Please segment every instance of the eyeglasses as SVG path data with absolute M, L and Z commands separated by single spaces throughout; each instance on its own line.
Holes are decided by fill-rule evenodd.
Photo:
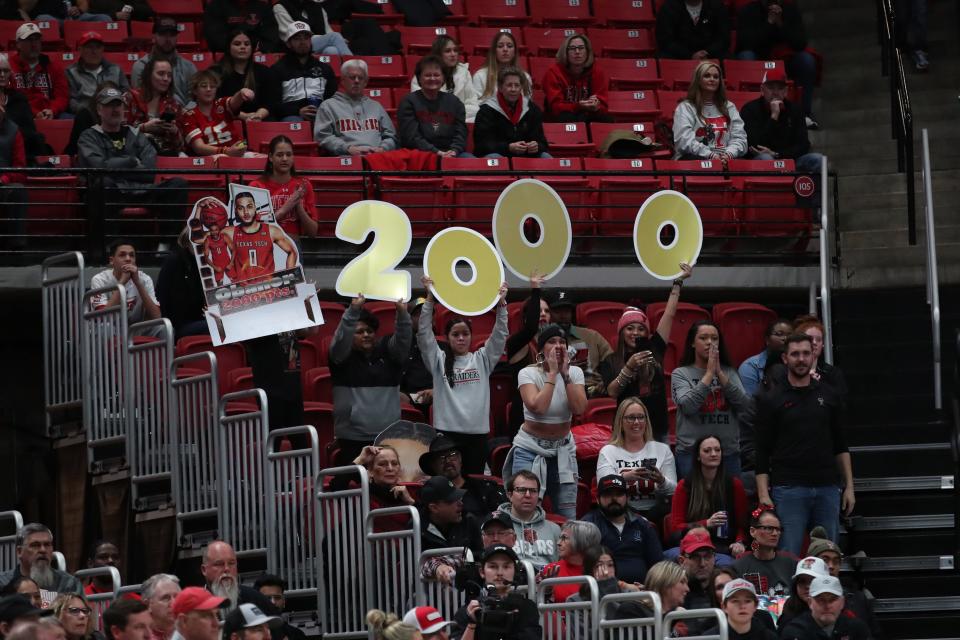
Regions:
M 780 527 L 768 525 L 759 525 L 755 527 L 755 528 L 768 533 L 778 533 L 778 534 L 782 532 L 782 528 Z
M 462 453 L 456 450 L 452 450 L 445 453 L 438 454 L 439 459 L 444 462 L 459 459 Z
M 538 494 L 539 492 L 538 488 L 524 487 L 515 487 L 512 491 L 519 494 L 523 495 L 527 495 Z
M 624 415 L 623 420 L 627 422 L 633 422 L 637 423 L 642 422 L 646 422 L 647 416 L 643 414 L 636 414 L 634 415 Z
M 567 47 L 567 51 L 577 52 L 584 51 L 586 50 L 586 46 L 582 45 L 572 45 Z
M 78 616 L 82 615 L 85 616 L 89 616 L 92 611 L 90 608 L 82 607 L 67 607 L 66 611 L 72 615 Z

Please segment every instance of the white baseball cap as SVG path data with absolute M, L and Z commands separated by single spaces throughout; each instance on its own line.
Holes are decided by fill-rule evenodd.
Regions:
M 829 593 L 841 597 L 844 595 L 841 583 L 838 578 L 828 575 L 815 577 L 811 583 L 809 591 L 811 597 L 815 597 L 824 593 Z
M 756 601 L 757 597 L 756 589 L 752 583 L 742 578 L 738 578 L 730 581 L 725 584 L 723 589 L 721 601 L 724 602 L 734 594 L 740 591 L 748 592 Z
M 34 23 L 28 22 L 21 25 L 16 31 L 16 40 L 25 40 L 34 35 L 42 35 L 40 28 Z
M 288 27 L 285 39 L 288 40 L 299 32 L 306 32 L 312 34 L 311 27 L 306 22 L 300 21 L 294 21 Z
M 815 578 L 821 576 L 829 576 L 829 571 L 825 562 L 817 557 L 809 556 L 798 561 L 795 572 L 793 577 L 795 578 L 801 575 L 806 575 Z

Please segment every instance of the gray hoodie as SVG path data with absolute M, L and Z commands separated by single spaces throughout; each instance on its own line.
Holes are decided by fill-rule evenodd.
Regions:
M 748 149 L 747 137 L 743 121 L 733 103 L 728 101 L 726 106 L 727 118 L 712 104 L 704 104 L 704 117 L 715 123 L 723 122 L 725 129 L 721 133 L 710 136 L 708 124 L 696 111 L 695 105 L 688 100 L 684 100 L 677 105 L 674 115 L 673 134 L 675 149 L 675 159 L 694 157 L 708 160 L 717 149 L 723 149 L 732 159 L 744 156 Z
M 117 85 L 120 91 L 126 93 L 129 89 L 129 84 L 125 75 L 118 65 L 103 59 L 97 75 L 83 67 L 82 62 L 79 61 L 65 70 L 70 92 L 69 109 L 71 113 L 77 114 L 81 110 L 87 107 L 90 101 L 96 92 L 97 87 L 104 82 L 109 81 Z
M 381 104 L 365 95 L 357 101 L 341 91 L 337 91 L 331 98 L 324 100 L 318 108 L 314 126 L 314 140 L 329 153 L 340 156 L 349 155 L 348 147 L 356 145 L 375 147 L 381 147 L 386 151 L 397 149 L 397 133 L 392 121 Z
M 545 512 L 541 507 L 537 507 L 535 514 L 529 521 L 522 521 L 512 514 L 510 502 L 506 502 L 499 506 L 498 510 L 509 515 L 513 523 L 517 540 L 514 549 L 521 561 L 525 560 L 531 562 L 537 572 L 550 563 L 559 560 L 557 542 L 561 532 L 559 525 L 546 519 Z

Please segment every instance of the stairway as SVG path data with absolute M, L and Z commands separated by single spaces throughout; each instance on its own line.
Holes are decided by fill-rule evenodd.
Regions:
M 936 412 L 933 407 L 930 315 L 921 288 L 839 292 L 834 300 L 834 338 L 836 363 L 843 369 L 850 387 L 846 434 L 853 460 L 857 499 L 854 517 L 846 525 L 842 546 L 847 554 L 846 569 L 876 597 L 875 609 L 888 638 L 942 638 L 960 635 L 960 574 L 958 563 L 956 464 L 950 445 L 951 428 L 949 412 Z M 960 290 L 955 286 L 940 293 L 951 305 L 943 309 L 944 365 L 944 387 L 950 389 L 954 359 L 952 329 L 960 325 Z M 862 551 L 865 557 L 850 557 Z
M 881 52 L 878 44 L 876 0 L 849 0 L 841 4 L 829 0 L 806 0 L 803 4 L 810 44 L 826 56 L 823 85 L 816 94 L 815 112 L 823 129 L 811 133 L 813 148 L 828 155 L 831 169 L 839 172 L 841 254 L 838 286 L 845 288 L 888 287 L 921 284 L 925 281 L 925 247 L 920 152 L 921 128 L 930 129 L 933 192 L 941 282 L 960 283 L 960 223 L 953 214 L 960 202 L 960 128 L 955 125 L 960 112 L 957 79 L 960 73 L 960 45 L 958 35 L 957 2 L 929 2 L 930 72 L 917 74 L 908 55 L 906 73 L 914 114 L 918 245 L 910 246 L 907 240 L 906 177 L 897 172 L 896 146 L 891 136 L 889 79 L 881 76 Z

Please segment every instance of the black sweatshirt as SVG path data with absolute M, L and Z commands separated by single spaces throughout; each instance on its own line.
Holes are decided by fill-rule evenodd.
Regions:
M 796 159 L 810 151 L 810 145 L 804 115 L 799 105 L 785 100 L 777 121 L 771 118 L 769 108 L 764 99 L 761 97 L 744 105 L 740 112 L 747 133 L 748 143 L 751 147 L 760 146 L 767 147 L 784 158 Z
M 807 38 L 801 15 L 795 2 L 782 2 L 782 26 L 773 25 L 768 22 L 768 3 L 762 0 L 758 0 L 744 6 L 738 13 L 737 22 L 737 51 L 753 51 L 760 60 L 770 59 L 774 48 L 778 45 L 786 45 L 795 51 L 801 51 L 807 47 Z
M 770 485 L 827 486 L 841 482 L 836 456 L 848 451 L 842 428 L 842 399 L 834 387 L 811 380 L 808 387 L 794 387 L 789 384 L 774 387 L 757 397 L 757 411 L 755 421 L 757 452 L 756 474 L 770 474 Z

